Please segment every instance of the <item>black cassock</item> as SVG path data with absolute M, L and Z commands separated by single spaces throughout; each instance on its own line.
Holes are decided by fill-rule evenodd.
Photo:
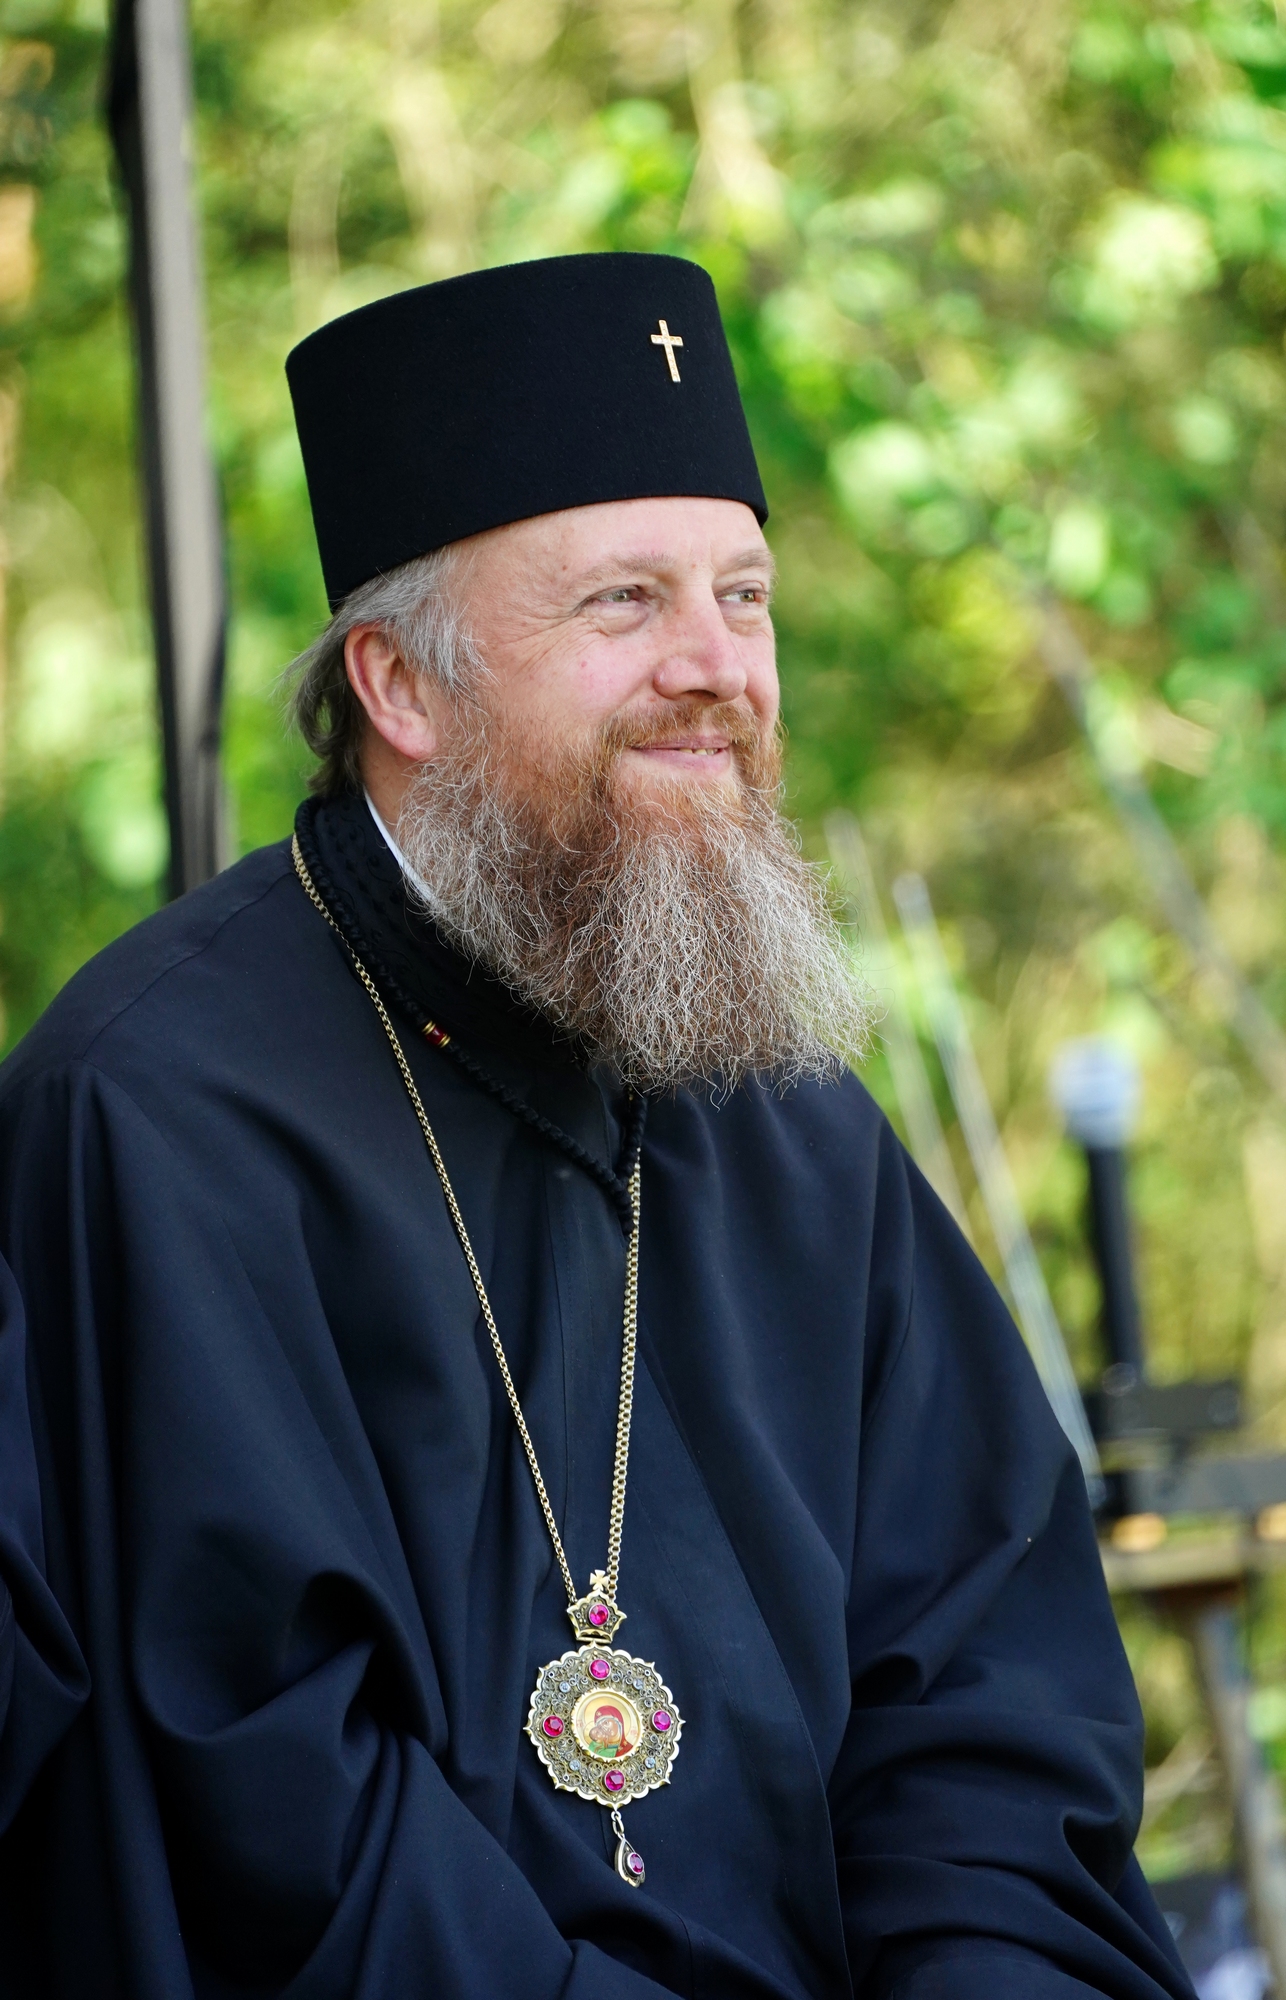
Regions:
M 1131 1853 L 1140 1799 L 1140 1718 L 1098 1564 L 1082 1479 L 996 1292 L 858 1082 L 654 1101 L 643 1140 L 639 1355 L 616 1644 L 657 1664 L 685 1718 L 673 1782 L 624 1815 L 648 1869 L 642 1891 L 617 1880 L 607 1812 L 554 1789 L 522 1732 L 537 1668 L 574 1645 L 562 1585 L 461 1251 L 377 1016 L 279 844 L 135 929 L 81 972 L 6 1066 L 0 1088 L 2 1243 L 26 1300 L 47 1574 L 85 1655 L 93 1688 L 0 1847 L 0 1992 L 98 2000 L 287 1994 L 294 2000 L 804 2000 L 1071 2000 L 1088 1992 L 1135 2000 L 1190 1993 Z M 408 912 L 399 872 L 360 799 L 300 814 L 314 877 L 389 997 L 472 1235 L 579 1586 L 605 1558 L 625 1263 L 621 1128 L 613 1092 Z M 454 1037 L 444 1052 L 419 1033 L 430 1016 Z

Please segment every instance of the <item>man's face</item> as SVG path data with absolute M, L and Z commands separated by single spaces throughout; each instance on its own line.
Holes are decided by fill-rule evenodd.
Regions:
M 515 524 L 477 538 L 463 550 L 465 618 L 495 679 L 486 696 L 501 741 L 540 741 L 568 750 L 596 737 L 613 717 L 640 724 L 641 743 L 622 750 L 617 780 L 640 789 L 666 784 L 727 785 L 735 776 L 729 732 L 709 712 L 734 703 L 762 741 L 771 736 L 779 711 L 774 639 L 769 608 L 774 562 L 752 511 L 741 503 L 709 499 L 661 498 L 584 507 Z
M 460 561 L 453 588 L 463 620 L 489 669 L 479 692 L 496 746 L 511 745 L 518 759 L 538 746 L 541 757 L 583 754 L 601 741 L 605 727 L 622 746 L 612 781 L 637 794 L 666 785 L 725 787 L 736 784 L 735 741 L 768 745 L 774 733 L 779 697 L 769 600 L 775 566 L 752 510 L 738 502 L 692 498 L 660 498 L 589 506 L 519 522 L 456 545 Z M 374 704 L 362 690 L 364 676 L 356 682 L 371 719 L 364 773 L 378 805 L 394 821 L 409 765 L 428 764 L 451 737 L 453 721 L 440 691 L 405 676 L 392 686 L 392 700 Z M 377 658 L 381 641 L 373 634 L 356 646 Z
M 868 1015 L 820 887 L 779 814 L 778 689 L 769 609 L 772 561 L 752 512 L 739 502 L 671 498 L 591 506 L 526 521 L 458 545 L 446 583 L 483 668 L 457 695 L 404 671 L 379 627 L 355 628 L 347 640 L 349 675 L 370 720 L 362 773 L 375 807 L 395 832 L 429 914 L 461 954 L 493 970 L 524 1002 L 637 1088 L 662 1089 L 693 1080 L 730 1085 L 752 1071 L 785 1077 L 829 1074 L 837 1051 L 861 1047 Z

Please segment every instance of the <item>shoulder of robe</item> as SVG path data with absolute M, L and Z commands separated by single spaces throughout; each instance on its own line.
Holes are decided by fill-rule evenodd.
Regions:
M 833 1184 L 836 1191 L 855 1181 L 872 1194 L 877 1183 L 890 1180 L 904 1187 L 908 1159 L 886 1116 L 859 1077 L 847 1068 L 822 1081 L 809 1080 L 781 1090 L 752 1079 L 724 1098 L 687 1090 L 653 1100 L 649 1110 L 647 1148 L 698 1170 L 703 1162 L 725 1172 L 741 1166 L 752 1174 L 773 1174 L 800 1190 L 813 1181 Z
M 97 954 L 76 973 L 0 1068 L 0 1098 L 35 1076 L 99 1053 L 105 1037 L 144 1010 L 149 1033 L 163 1028 L 166 1014 L 180 1015 L 195 989 L 197 968 L 208 967 L 212 957 L 252 968 L 257 958 L 268 967 L 287 943 L 282 932 L 291 911 L 307 934 L 309 909 L 295 891 L 289 843 L 284 841 L 252 852 L 209 882 L 149 916 Z
M 696 1117 L 713 1132 L 726 1134 L 729 1140 L 747 1139 L 753 1134 L 779 1133 L 788 1144 L 822 1151 L 835 1144 L 851 1147 L 855 1141 L 869 1148 L 898 1143 L 886 1117 L 859 1076 L 844 1066 L 823 1080 L 809 1080 L 780 1089 L 765 1081 L 749 1080 L 725 1098 L 689 1091 L 653 1101 L 649 1114 L 649 1132 L 673 1118 Z

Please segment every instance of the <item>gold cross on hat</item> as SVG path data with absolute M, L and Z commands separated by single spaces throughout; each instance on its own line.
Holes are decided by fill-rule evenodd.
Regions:
M 660 331 L 649 336 L 652 344 L 664 347 L 672 381 L 678 383 L 681 379 L 679 370 L 674 357 L 674 349 L 684 345 L 683 338 L 670 334 L 666 319 L 662 318 L 657 321 Z

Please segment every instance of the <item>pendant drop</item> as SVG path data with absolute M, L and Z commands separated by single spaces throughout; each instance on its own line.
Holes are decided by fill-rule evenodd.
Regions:
M 642 1857 L 629 1841 L 625 1833 L 621 1815 L 619 1809 L 612 1809 L 611 1824 L 618 1841 L 615 1858 L 616 1872 L 625 1883 L 636 1888 L 643 1886 L 646 1876 Z

